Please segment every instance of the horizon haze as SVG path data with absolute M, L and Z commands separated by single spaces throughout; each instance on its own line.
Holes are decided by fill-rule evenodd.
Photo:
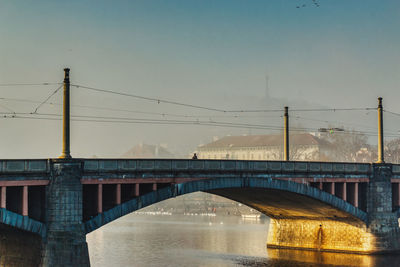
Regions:
M 118 157 L 139 143 L 167 145 L 171 152 L 184 156 L 195 150 L 198 145 L 211 142 L 214 136 L 279 133 L 283 124 L 281 109 L 288 104 L 289 111 L 299 109 L 355 109 L 350 111 L 291 112 L 291 126 L 313 130 L 331 125 L 365 132 L 376 144 L 377 120 L 376 111 L 368 109 L 377 107 L 377 97 L 383 97 L 385 112 L 385 132 L 388 138 L 399 138 L 400 107 L 397 103 L 400 98 L 400 2 L 394 0 L 378 1 L 318 0 L 318 7 L 312 0 L 282 1 L 235 0 L 201 1 L 188 0 L 106 1 L 45 1 L 0 1 L 0 113 L 0 158 L 52 158 L 61 155 L 62 125 L 60 120 L 62 97 L 62 88 L 45 101 L 61 85 L 57 84 L 45 85 L 41 83 L 62 83 L 64 67 L 71 68 L 71 84 L 80 86 L 71 86 L 71 112 L 75 120 L 71 124 L 71 156 L 76 157 Z M 197 108 L 132 97 L 132 95 L 171 101 L 202 107 Z M 224 110 L 271 110 L 268 112 L 224 112 L 205 108 Z M 131 95 L 125 96 L 86 89 L 85 86 Z

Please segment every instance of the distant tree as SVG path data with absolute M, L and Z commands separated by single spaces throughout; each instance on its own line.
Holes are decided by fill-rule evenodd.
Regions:
M 292 160 L 311 161 L 316 161 L 320 160 L 319 157 L 320 157 L 318 149 L 315 146 L 315 148 L 308 146 L 295 145 L 291 145 L 289 153 L 290 153 L 290 159 Z
M 354 131 L 355 130 L 347 131 L 346 130 L 343 132 L 337 132 L 327 133 L 321 138 L 329 142 L 329 147 L 327 157 L 334 161 L 353 162 L 357 161 L 357 154 L 362 148 L 366 148 L 371 151 L 371 147 L 368 143 L 368 137 L 364 134 Z
M 400 138 L 398 138 L 390 141 L 385 144 L 385 160 L 386 162 L 395 163 L 400 163 Z

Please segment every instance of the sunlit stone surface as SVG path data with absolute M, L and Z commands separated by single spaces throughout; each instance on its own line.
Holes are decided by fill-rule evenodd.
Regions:
M 362 223 L 349 223 L 334 221 L 325 221 L 278 219 L 280 220 L 271 220 L 268 237 L 267 246 L 270 248 L 287 248 L 326 251 L 363 253 L 371 253 L 376 252 L 375 239 L 374 235 L 368 232 L 366 225 Z

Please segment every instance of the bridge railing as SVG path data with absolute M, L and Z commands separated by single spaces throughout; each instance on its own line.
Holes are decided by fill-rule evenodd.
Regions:
M 393 174 L 400 175 L 400 164 L 393 164 L 392 166 L 392 170 Z
M 50 167 L 47 159 L 22 159 L 18 160 L 0 160 L 0 174 L 26 173 L 49 173 L 50 171 Z
M 342 173 L 369 174 L 371 171 L 371 164 L 367 163 L 340 163 L 318 162 L 282 161 L 257 161 L 235 160 L 204 160 L 170 159 L 84 159 L 84 173 L 103 172 L 135 172 L 158 171 L 188 171 L 199 172 L 203 171 L 240 172 L 248 171 L 257 172 L 266 172 L 315 173 Z M 395 170 L 400 172 L 400 168 Z
M 175 159 L 81 159 L 83 163 L 85 173 L 114 172 L 131 172 L 162 171 L 195 171 L 199 172 L 203 171 L 240 172 L 248 171 L 257 172 L 308 173 L 352 174 L 370 174 L 373 166 L 369 163 L 324 162 L 285 161 L 261 161 L 239 160 L 207 160 Z M 45 159 L 16 159 L 12 160 L 0 160 L 0 174 L 29 173 L 33 174 L 42 173 L 50 173 L 50 164 L 51 160 Z M 400 164 L 392 164 L 392 171 L 395 176 L 400 176 Z

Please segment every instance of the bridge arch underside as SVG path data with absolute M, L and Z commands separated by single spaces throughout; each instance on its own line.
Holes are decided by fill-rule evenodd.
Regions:
M 85 223 L 85 227 L 87 234 L 120 217 L 155 203 L 184 194 L 201 191 L 210 193 L 225 197 L 244 204 L 265 214 L 271 218 L 267 242 L 267 246 L 271 248 L 286 248 L 356 253 L 379 253 L 375 241 L 375 236 L 368 231 L 366 223 L 368 214 L 337 197 L 315 188 L 302 184 L 288 181 L 259 178 L 219 178 L 217 179 L 194 181 L 170 186 L 133 199 L 98 215 Z
M 16 228 L 2 222 L 0 225 L 0 266 L 21 266 L 34 267 L 39 266 L 40 260 L 42 240 L 41 236 L 37 234 Z
M 309 196 L 291 192 L 274 189 L 254 188 L 247 188 L 244 190 L 240 188 L 223 189 L 209 190 L 207 192 L 222 196 L 249 206 L 257 210 L 271 218 L 267 243 L 267 247 L 272 248 L 302 249 L 306 250 L 329 251 L 367 254 L 376 253 L 374 244 L 374 236 L 368 232 L 367 226 L 363 216 L 356 217 L 355 215 L 315 198 Z M 350 208 L 346 204 L 346 208 Z
M 0 208 L 0 266 L 39 266 L 40 260 L 42 238 L 45 233 L 45 227 L 43 223 L 34 220 L 26 216 L 23 216 L 3 208 Z
M 279 189 L 263 188 L 223 188 L 203 191 L 224 197 L 246 205 L 257 210 L 262 213 L 273 219 L 300 220 L 311 220 L 324 221 L 329 220 L 340 221 L 352 224 L 362 224 L 365 217 L 363 212 L 346 202 L 342 203 L 336 207 L 321 200 L 310 197 L 310 196 Z M 323 195 L 330 200 L 337 197 L 326 194 Z

